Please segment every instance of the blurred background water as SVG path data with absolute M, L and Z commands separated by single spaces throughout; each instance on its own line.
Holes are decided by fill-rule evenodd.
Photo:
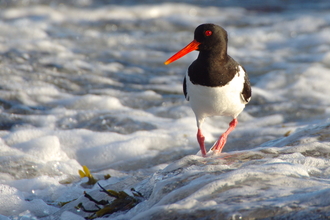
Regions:
M 182 93 L 182 80 L 188 65 L 197 57 L 197 51 L 168 66 L 163 65 L 165 60 L 192 40 L 195 27 L 202 23 L 215 23 L 225 28 L 229 35 L 229 54 L 247 69 L 253 88 L 253 99 L 240 116 L 238 128 L 230 135 L 224 151 L 229 152 L 250 150 L 254 153 L 246 158 L 237 158 L 237 163 L 231 164 L 223 171 L 222 165 L 213 169 L 225 172 L 238 169 L 230 175 L 220 177 L 229 184 L 236 174 L 260 168 L 265 182 L 272 181 L 273 173 L 269 173 L 268 164 L 272 164 L 274 156 L 289 166 L 270 166 L 286 177 L 297 174 L 298 178 L 288 184 L 294 191 L 296 182 L 305 178 L 323 177 L 306 186 L 325 189 L 328 181 L 328 148 L 327 129 L 330 101 L 328 95 L 330 91 L 330 2 L 325 0 L 311 1 L 286 0 L 280 1 L 182 1 L 178 3 L 174 1 L 44 1 L 39 0 L 23 1 L 0 0 L 0 135 L 1 139 L 0 158 L 0 182 L 9 202 L 0 209 L 0 214 L 14 218 L 28 209 L 34 216 L 47 218 L 50 214 L 42 214 L 26 201 L 42 201 L 41 209 L 53 213 L 60 208 L 53 206 L 54 201 L 67 201 L 79 197 L 85 189 L 76 184 L 65 186 L 59 183 L 65 178 L 77 179 L 77 170 L 86 164 L 94 173 L 110 172 L 119 179 L 104 183 L 108 184 L 134 177 L 129 184 L 143 186 L 138 182 L 155 175 L 165 179 L 158 171 L 173 163 L 197 152 L 196 129 L 194 116 Z M 223 117 L 216 117 L 205 120 L 204 129 L 208 148 L 227 127 L 230 119 Z M 303 134 L 323 137 L 299 142 L 293 138 Z M 201 172 L 208 172 L 209 167 L 202 166 L 199 158 L 195 161 Z M 270 148 L 265 155 L 257 150 L 261 147 Z M 283 181 L 277 181 L 274 186 L 278 191 Z M 304 142 L 318 142 L 303 148 Z M 142 205 L 141 213 L 150 207 Z M 297 164 L 305 164 L 297 172 Z M 270 147 L 285 147 L 276 151 Z M 243 190 L 249 185 L 242 181 Z M 274 192 L 270 189 L 264 193 L 268 195 Z M 150 195 L 156 202 L 160 197 Z M 324 150 L 316 156 L 320 146 Z M 255 180 L 248 180 L 262 188 Z M 242 199 L 248 202 L 248 195 Z M 276 205 L 282 204 L 279 198 Z M 193 168 L 184 166 L 183 170 Z M 292 146 L 301 146 L 298 150 Z M 185 174 L 182 178 L 191 178 Z

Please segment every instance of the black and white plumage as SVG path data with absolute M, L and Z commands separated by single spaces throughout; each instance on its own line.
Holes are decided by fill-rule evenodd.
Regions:
M 202 24 L 196 28 L 194 35 L 194 40 L 184 48 L 167 60 L 164 64 L 168 64 L 178 59 L 188 53 L 194 50 L 199 50 L 198 58 L 190 65 L 183 81 L 183 90 L 186 98 L 190 103 L 191 107 L 195 114 L 198 128 L 197 137 L 200 147 L 202 155 L 206 157 L 206 151 L 204 143 L 204 137 L 201 131 L 201 126 L 205 118 L 211 116 L 229 116 L 233 118 L 227 131 L 223 133 L 211 149 L 216 153 L 220 153 L 226 142 L 228 134 L 237 126 L 237 117 L 243 110 L 245 106 L 251 99 L 251 88 L 247 73 L 243 67 L 227 54 L 227 33 L 222 27 L 212 24 Z

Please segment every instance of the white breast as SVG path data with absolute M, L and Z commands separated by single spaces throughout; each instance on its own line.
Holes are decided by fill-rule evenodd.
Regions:
M 245 72 L 241 66 L 239 66 L 239 72 L 235 76 L 229 83 L 224 86 L 220 87 L 210 87 L 192 84 L 189 78 L 188 74 L 186 74 L 187 93 L 189 97 L 190 104 L 196 116 L 198 126 L 203 121 L 205 117 L 212 116 L 230 116 L 236 118 L 243 110 L 245 106 L 246 102 L 242 98 L 241 94 L 243 89 Z

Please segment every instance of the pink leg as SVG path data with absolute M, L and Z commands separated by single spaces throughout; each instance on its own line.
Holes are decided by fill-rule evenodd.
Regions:
M 206 151 L 204 142 L 205 138 L 202 133 L 200 129 L 198 129 L 197 136 L 198 144 L 199 142 L 201 152 L 203 157 L 207 156 L 206 155 Z
M 221 153 L 221 152 L 223 148 L 226 143 L 227 139 L 227 137 L 231 132 L 232 131 L 233 131 L 236 126 L 238 122 L 236 118 L 232 120 L 229 125 L 230 125 L 226 132 L 222 134 L 216 143 L 211 149 L 212 150 L 216 152 L 217 153 Z

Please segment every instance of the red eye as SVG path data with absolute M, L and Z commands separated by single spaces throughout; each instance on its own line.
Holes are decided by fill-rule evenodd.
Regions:
M 209 36 L 212 35 L 212 31 L 208 30 L 206 31 L 205 32 L 205 36 Z

